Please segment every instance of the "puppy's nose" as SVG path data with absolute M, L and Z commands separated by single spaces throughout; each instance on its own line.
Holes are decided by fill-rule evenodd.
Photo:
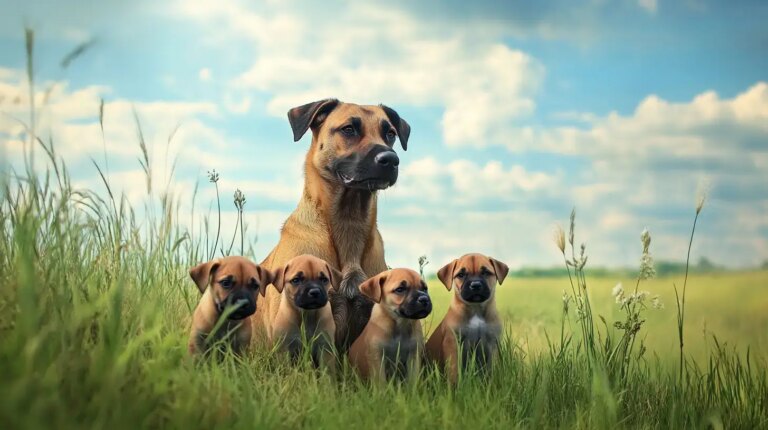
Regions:
M 482 285 L 482 282 L 478 281 L 474 281 L 470 283 L 469 288 L 471 290 L 475 291 L 481 289 Z
M 322 292 L 321 291 L 319 288 L 313 288 L 308 290 L 307 295 L 311 298 L 318 298 L 320 297 Z
M 397 167 L 399 164 L 399 158 L 395 152 L 390 150 L 388 150 L 380 153 L 375 156 L 374 160 L 377 165 L 384 167 Z
M 421 295 L 423 296 L 418 297 L 417 302 L 422 305 L 427 305 L 430 303 L 430 299 L 429 296 L 425 295 Z

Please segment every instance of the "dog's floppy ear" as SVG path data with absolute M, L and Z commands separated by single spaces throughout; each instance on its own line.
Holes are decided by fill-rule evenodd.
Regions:
M 404 151 L 407 151 L 407 144 L 411 129 L 409 124 L 405 120 L 401 118 L 397 112 L 385 105 L 380 105 L 384 111 L 388 118 L 395 128 L 397 132 L 401 144 Z
M 210 282 L 210 278 L 220 266 L 220 261 L 217 259 L 192 267 L 189 271 L 190 276 L 197 286 L 201 293 L 204 293 Z
M 456 259 L 441 268 L 437 273 L 437 275 L 440 280 L 445 286 L 449 292 L 452 288 L 453 282 L 453 273 L 458 260 Z
M 342 273 L 337 270 L 326 263 L 326 268 L 329 274 L 329 280 L 331 287 L 335 290 L 341 281 L 343 277 Z
M 488 257 L 492 265 L 493 265 L 498 284 L 502 284 L 507 275 L 509 270 L 506 264 L 495 259 L 491 257 Z
M 382 296 L 382 290 L 385 283 L 391 271 L 387 271 L 380 274 L 370 278 L 362 283 L 359 287 L 361 293 L 372 300 L 376 303 L 380 303 Z
M 261 267 L 260 265 L 256 265 L 257 271 L 260 277 L 259 292 L 261 296 L 265 296 L 268 285 L 273 282 L 273 273 L 266 269 Z
M 284 288 L 285 274 L 287 273 L 288 265 L 286 264 L 285 266 L 275 269 L 271 274 L 272 283 L 278 292 L 282 293 Z
M 295 142 L 299 141 L 309 128 L 317 126 L 324 120 L 328 113 L 334 109 L 340 102 L 336 99 L 324 99 L 293 108 L 288 111 L 288 118 L 292 129 Z

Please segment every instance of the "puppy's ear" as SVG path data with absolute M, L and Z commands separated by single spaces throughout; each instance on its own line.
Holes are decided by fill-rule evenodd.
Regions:
M 278 268 L 271 273 L 271 277 L 272 283 L 278 292 L 282 293 L 284 288 L 285 277 L 288 267 L 287 263 L 285 266 Z
M 453 281 L 453 274 L 458 260 L 456 259 L 441 268 L 437 273 L 437 275 L 440 280 L 449 291 L 452 289 Z
M 342 273 L 337 270 L 326 263 L 326 268 L 329 274 L 329 279 L 331 287 L 335 290 L 341 281 L 343 277 Z
M 360 283 L 359 289 L 361 293 L 372 300 L 376 303 L 380 303 L 382 296 L 382 290 L 385 283 L 391 271 L 387 271 L 380 274 L 370 278 L 361 284 Z
M 189 271 L 190 276 L 197 286 L 201 293 L 204 293 L 210 282 L 210 278 L 220 266 L 220 261 L 217 259 L 192 267 Z
M 489 259 L 494 268 L 494 269 L 498 284 L 502 284 L 507 275 L 509 270 L 506 264 L 497 260 L 493 258 L 489 257 Z
M 272 272 L 257 265 L 256 268 L 260 278 L 259 291 L 262 297 L 265 296 L 267 287 L 273 282 L 273 277 Z
M 288 112 L 288 118 L 292 129 L 295 142 L 300 140 L 310 127 L 316 127 L 323 122 L 327 116 L 340 102 L 336 99 L 326 99 L 291 108 Z
M 404 151 L 407 151 L 407 144 L 409 137 L 411 128 L 409 124 L 403 119 L 399 115 L 396 111 L 384 105 L 380 105 L 384 111 L 388 118 L 395 128 L 397 132 L 402 147 Z

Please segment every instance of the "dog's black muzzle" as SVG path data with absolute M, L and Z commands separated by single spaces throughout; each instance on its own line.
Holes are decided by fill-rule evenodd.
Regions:
M 235 308 L 228 316 L 228 319 L 233 320 L 239 320 L 247 317 L 255 313 L 256 309 L 256 304 L 254 296 L 246 292 L 239 292 L 237 293 L 231 294 L 222 302 L 216 302 L 217 311 L 222 315 L 228 308 Z
M 398 176 L 399 157 L 392 149 L 384 145 L 372 145 L 366 154 L 353 153 L 341 159 L 335 160 L 330 167 L 345 187 L 372 191 L 385 189 L 395 184 Z
M 324 307 L 328 302 L 328 296 L 324 288 L 319 283 L 313 282 L 309 282 L 297 290 L 294 300 L 295 305 L 300 308 L 310 310 Z
M 405 302 L 399 307 L 398 312 L 402 317 L 409 319 L 423 319 L 431 313 L 432 309 L 432 303 L 430 298 L 426 292 L 421 291 L 417 291 L 412 293 L 407 297 Z
M 468 278 L 461 287 L 461 296 L 464 301 L 471 303 L 482 303 L 489 299 L 491 295 L 491 291 L 486 281 L 482 278 L 477 277 L 475 278 Z

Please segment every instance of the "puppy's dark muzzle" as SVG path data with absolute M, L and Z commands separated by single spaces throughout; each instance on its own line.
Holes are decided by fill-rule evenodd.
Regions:
M 318 284 L 311 283 L 297 291 L 294 301 L 297 307 L 309 310 L 321 308 L 325 306 L 328 302 L 328 296 L 324 288 Z
M 398 176 L 399 157 L 392 149 L 384 145 L 377 144 L 372 146 L 365 155 L 354 153 L 335 162 L 333 168 L 338 178 L 347 188 L 364 189 L 373 191 L 388 188 L 396 183 Z
M 233 320 L 241 320 L 255 313 L 256 309 L 256 303 L 254 298 L 251 294 L 243 293 L 241 294 L 230 294 L 225 301 L 217 304 L 217 309 L 221 315 L 231 309 L 234 309 L 228 315 L 228 319 Z
M 404 304 L 400 306 L 398 313 L 403 317 L 409 319 L 423 319 L 431 313 L 432 309 L 432 303 L 430 298 L 425 292 L 418 292 L 408 299 Z
M 486 281 L 482 278 L 468 279 L 463 285 L 461 289 L 461 296 L 464 301 L 472 303 L 480 303 L 484 302 L 490 298 L 491 292 Z

